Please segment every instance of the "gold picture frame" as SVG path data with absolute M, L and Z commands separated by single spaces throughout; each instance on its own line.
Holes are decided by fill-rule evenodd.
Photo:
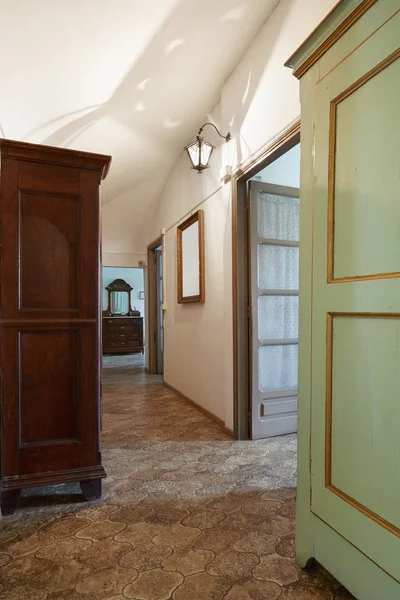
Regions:
M 177 298 L 179 304 L 188 303 L 205 302 L 204 254 L 204 214 L 202 210 L 199 210 L 192 215 L 177 227 Z

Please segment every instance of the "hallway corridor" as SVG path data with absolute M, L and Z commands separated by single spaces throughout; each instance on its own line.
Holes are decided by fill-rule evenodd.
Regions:
M 295 565 L 294 552 L 296 436 L 290 436 L 254 442 L 235 442 L 208 418 L 164 387 L 159 377 L 146 375 L 141 365 L 142 356 L 105 358 L 102 451 L 108 477 L 103 483 L 103 499 L 90 505 L 83 501 L 78 485 L 61 486 L 24 492 L 16 514 L 0 522 L 0 600 L 169 600 L 349 600 L 353 597 L 320 567 L 302 571 Z

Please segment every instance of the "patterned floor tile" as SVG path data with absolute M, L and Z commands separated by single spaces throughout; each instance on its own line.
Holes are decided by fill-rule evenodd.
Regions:
M 232 549 L 219 552 L 213 561 L 207 565 L 206 572 L 211 575 L 218 576 L 223 575 L 235 580 L 251 576 L 255 567 L 260 563 L 260 558 L 254 554 L 250 553 L 238 552 Z
M 92 543 L 89 548 L 86 549 L 77 556 L 77 561 L 86 564 L 91 565 L 97 569 L 103 569 L 115 565 L 125 555 L 131 550 L 131 545 L 114 541 L 110 538 Z
M 189 575 L 204 571 L 207 565 L 215 558 L 215 554 L 213 552 L 199 548 L 189 547 L 182 547 L 174 550 L 173 554 L 168 559 L 164 560 L 162 565 L 165 570 L 179 571 L 181 573 L 186 576 Z
M 81 564 L 75 560 L 72 560 L 61 563 L 55 563 L 48 569 L 33 578 L 31 582 L 32 586 L 39 589 L 43 588 L 50 592 L 60 592 L 75 588 L 79 582 L 93 571 L 93 567 Z
M 133 569 L 127 569 L 123 568 L 118 565 L 96 571 L 83 579 L 76 585 L 76 591 L 84 597 L 91 596 L 97 600 L 109 599 L 122 592 L 125 586 L 129 584 L 137 578 L 138 574 L 137 570 Z
M 161 569 L 157 569 L 141 573 L 135 581 L 124 589 L 124 596 L 129 599 L 152 600 L 168 600 L 176 588 L 183 583 L 184 578 L 180 573 L 172 572 L 168 572 Z
M 352 600 L 352 596 L 318 564 L 302 572 L 294 562 L 296 435 L 254 441 L 236 442 L 207 417 L 163 386 L 160 377 L 146 375 L 141 356 L 105 357 L 103 375 L 104 395 L 102 445 L 103 460 L 109 476 L 103 483 L 102 499 L 90 504 L 84 502 L 78 484 L 26 490 L 16 514 L 0 520 L 0 600 Z
M 277 600 L 281 597 L 282 589 L 280 586 L 273 582 L 257 581 L 252 578 L 236 581 L 226 596 L 224 596 L 224 600 Z
M 169 557 L 173 552 L 173 548 L 165 545 L 157 545 L 153 543 L 140 545 L 127 553 L 119 562 L 120 566 L 127 568 L 134 568 L 140 571 L 152 570 L 157 568 L 161 568 L 163 561 Z
M 225 593 L 231 588 L 232 584 L 230 579 L 226 577 L 214 577 L 204 572 L 186 577 L 182 585 L 175 591 L 173 598 L 175 600 L 204 600 L 219 600 L 225 597 Z

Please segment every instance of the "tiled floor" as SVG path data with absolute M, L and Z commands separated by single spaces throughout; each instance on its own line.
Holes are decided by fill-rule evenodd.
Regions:
M 163 387 L 160 378 L 144 375 L 139 356 L 106 359 L 104 373 L 104 408 L 103 457 L 109 476 L 104 483 L 102 501 L 89 505 L 82 501 L 78 487 L 70 486 L 36 490 L 23 496 L 20 507 L 14 516 L 3 519 L 0 525 L 0 600 L 169 600 L 351 600 L 351 596 L 321 568 L 301 572 L 294 560 L 295 471 L 296 437 L 292 436 L 254 442 L 235 442 L 205 416 Z

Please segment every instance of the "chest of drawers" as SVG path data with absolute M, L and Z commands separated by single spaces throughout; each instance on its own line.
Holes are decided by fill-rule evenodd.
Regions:
M 144 353 L 143 328 L 143 317 L 116 317 L 103 317 L 103 354 L 120 353 Z

